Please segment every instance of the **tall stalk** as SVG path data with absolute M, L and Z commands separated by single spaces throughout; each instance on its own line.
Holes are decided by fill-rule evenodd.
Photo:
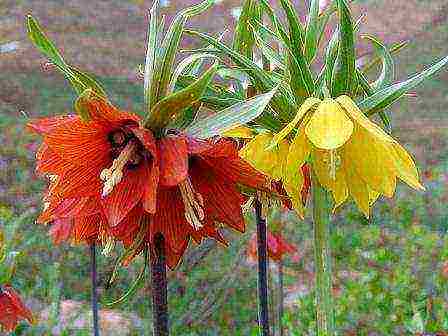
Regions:
M 278 304 L 278 310 L 279 330 L 279 336 L 283 336 L 284 335 L 283 330 L 283 322 L 282 322 L 284 311 L 284 293 L 283 272 L 283 260 L 278 261 L 278 280 L 279 292 L 278 297 L 279 295 Z
M 167 295 L 167 284 L 166 263 L 165 244 L 163 235 L 159 234 L 155 237 L 153 250 L 151 250 L 151 275 L 153 322 L 153 336 L 169 336 L 169 323 Z
M 255 201 L 255 207 L 257 231 L 257 243 L 258 265 L 258 290 L 259 312 L 259 324 L 262 336 L 269 336 L 270 329 L 269 326 L 268 297 L 267 270 L 267 233 L 266 220 L 263 216 L 262 211 L 262 205 L 258 195 Z
M 312 180 L 313 214 L 314 228 L 314 247 L 315 265 L 316 309 L 317 331 L 317 336 L 335 336 L 334 312 L 333 308 L 332 285 L 331 255 L 330 244 L 330 210 L 331 212 L 329 197 L 327 192 L 319 183 L 315 175 L 313 173 Z
M 91 273 L 91 306 L 93 318 L 93 336 L 99 336 L 99 328 L 98 305 L 97 282 L 97 276 L 96 253 L 96 243 L 92 243 L 90 246 Z

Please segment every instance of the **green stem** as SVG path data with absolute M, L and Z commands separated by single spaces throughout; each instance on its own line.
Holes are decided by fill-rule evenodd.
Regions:
M 317 331 L 317 336 L 335 336 L 334 316 L 332 290 L 331 249 L 330 248 L 330 202 L 328 193 L 320 184 L 313 173 L 312 182 L 314 234 L 315 275 L 316 285 L 316 309 Z

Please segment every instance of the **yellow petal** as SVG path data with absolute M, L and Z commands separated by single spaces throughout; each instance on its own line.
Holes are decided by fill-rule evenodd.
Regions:
M 380 138 L 384 141 L 393 142 L 394 140 L 377 125 L 374 123 L 366 116 L 364 114 L 353 101 L 350 97 L 344 95 L 337 98 L 336 100 L 344 109 L 351 118 L 362 127 L 372 133 L 376 136 Z
M 227 137 L 236 138 L 249 139 L 254 137 L 254 135 L 253 131 L 249 127 L 243 126 L 238 126 L 236 127 L 226 131 L 221 134 L 222 136 Z
M 275 151 L 275 155 L 277 156 L 277 163 L 274 168 L 272 174 L 272 178 L 276 180 L 280 180 L 284 176 L 285 170 L 287 166 L 287 159 L 289 152 L 290 146 L 287 140 L 282 140 L 275 146 L 277 147 L 266 149 Z
M 310 145 L 304 133 L 303 127 L 300 127 L 298 133 L 289 147 L 289 151 L 284 169 L 283 185 L 288 194 L 291 199 L 294 208 L 302 219 L 304 216 L 304 207 L 302 203 L 302 198 L 301 191 L 304 184 L 304 178 L 301 167 L 305 164 L 310 152 Z
M 298 132 L 294 139 L 289 148 L 289 152 L 287 156 L 285 171 L 285 175 L 286 174 L 294 175 L 298 171 L 299 171 L 302 166 L 306 161 L 310 153 L 311 146 L 308 141 L 305 135 L 302 126 Z
M 341 169 L 336 172 L 336 178 L 334 182 L 332 193 L 334 200 L 335 204 L 334 205 L 334 209 L 338 208 L 340 206 L 347 200 L 348 196 L 348 188 L 345 176 L 345 174 Z
M 393 157 L 393 162 L 395 166 L 397 176 L 403 181 L 413 188 L 417 190 L 425 190 L 424 186 L 419 182 L 419 177 L 417 169 L 414 162 L 412 158 L 406 150 L 399 144 L 399 143 L 395 142 L 389 146 L 391 153 Z
M 249 163 L 255 168 L 260 171 L 269 176 L 271 176 L 277 164 L 277 156 L 275 150 L 266 150 L 267 145 L 271 142 L 273 135 L 267 132 L 265 133 L 260 133 L 251 141 L 244 147 L 240 150 L 239 155 Z
M 301 191 L 304 184 L 304 178 L 300 168 L 295 174 L 289 174 L 284 177 L 283 181 L 283 185 L 286 191 L 292 202 L 293 207 L 301 218 L 303 219 L 304 217 L 305 208 L 302 202 L 302 198 Z
M 317 148 L 324 149 L 336 149 L 342 146 L 349 139 L 353 132 L 353 123 L 338 103 L 331 99 L 325 99 L 313 114 L 305 129 L 305 132 L 308 138 Z
M 345 165 L 351 165 L 356 172 L 368 185 L 371 189 L 392 198 L 396 186 L 395 171 L 391 158 L 390 152 L 387 148 L 387 142 L 385 145 L 381 139 L 377 137 L 372 133 L 363 128 L 359 125 L 356 125 L 352 138 L 348 141 L 344 147 L 346 161 Z
M 354 168 L 350 163 L 344 155 L 342 159 L 343 168 L 345 172 L 346 180 L 349 192 L 358 207 L 365 216 L 369 219 L 370 213 L 370 200 L 369 189 L 367 185 L 356 172 Z
M 320 99 L 315 98 L 311 97 L 311 98 L 306 99 L 304 103 L 300 106 L 296 115 L 292 121 L 276 135 L 275 136 L 272 142 L 272 146 L 278 143 L 287 136 L 305 115 L 305 114 L 315 106 L 316 106 L 321 102 Z

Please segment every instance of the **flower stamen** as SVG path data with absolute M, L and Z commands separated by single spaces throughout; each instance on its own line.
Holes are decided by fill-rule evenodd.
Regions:
M 179 187 L 183 201 L 185 210 L 185 217 L 187 221 L 196 231 L 202 228 L 203 226 L 202 222 L 205 217 L 205 213 L 203 209 L 204 204 L 202 196 L 194 190 L 193 186 L 188 176 L 184 181 L 179 184 Z
M 105 197 L 111 193 L 113 189 L 121 180 L 123 176 L 123 170 L 126 164 L 134 155 L 136 149 L 136 145 L 133 141 L 129 141 L 120 154 L 113 162 L 111 167 L 107 169 L 102 170 L 100 174 L 100 179 L 104 182 L 102 194 L 102 197 Z

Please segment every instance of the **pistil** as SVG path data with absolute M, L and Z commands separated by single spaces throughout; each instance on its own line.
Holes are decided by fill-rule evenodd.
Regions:
M 203 226 L 202 222 L 205 218 L 205 214 L 203 208 L 204 204 L 202 196 L 194 190 L 193 186 L 188 176 L 184 181 L 179 184 L 179 188 L 181 193 L 185 209 L 185 217 L 187 221 L 196 231 L 202 228 Z

